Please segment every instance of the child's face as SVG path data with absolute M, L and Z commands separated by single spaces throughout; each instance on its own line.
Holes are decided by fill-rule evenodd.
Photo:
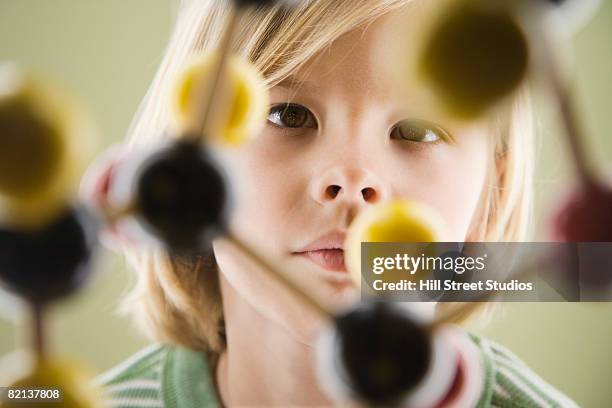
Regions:
M 365 30 L 360 29 L 341 37 L 291 78 L 271 89 L 272 108 L 268 123 L 261 135 L 245 146 L 229 153 L 228 164 L 230 173 L 242 182 L 236 194 L 232 224 L 233 232 L 276 261 L 289 272 L 300 271 L 320 282 L 333 282 L 336 291 L 338 278 L 345 275 L 342 260 L 343 239 L 350 223 L 358 213 L 377 203 L 397 198 L 406 198 L 424 202 L 438 210 L 450 227 L 449 241 L 464 241 L 484 184 L 487 165 L 488 143 L 484 125 L 452 128 L 434 118 L 416 116 L 418 100 L 402 101 L 394 97 L 394 88 L 378 52 L 390 20 L 382 17 Z M 252 294 L 248 285 L 257 285 L 254 275 L 229 259 L 223 249 L 217 247 L 217 259 L 224 274 L 234 285 L 243 286 Z M 258 292 L 257 296 L 276 298 L 274 294 Z M 454 143 L 446 140 L 445 132 L 452 136 Z M 424 125 L 416 120 L 431 122 Z M 402 130 L 396 128 L 403 122 Z

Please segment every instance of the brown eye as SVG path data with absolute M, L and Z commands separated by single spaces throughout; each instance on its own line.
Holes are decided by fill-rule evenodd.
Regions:
M 450 139 L 446 131 L 434 124 L 426 121 L 414 119 L 408 119 L 396 124 L 392 130 L 390 135 L 392 139 L 416 142 L 433 143 Z
M 280 104 L 272 107 L 268 116 L 268 121 L 274 125 L 283 128 L 317 128 L 316 119 L 309 109 L 301 105 L 295 104 Z

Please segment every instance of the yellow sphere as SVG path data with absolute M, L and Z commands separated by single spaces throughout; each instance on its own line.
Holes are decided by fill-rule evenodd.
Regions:
M 47 359 L 35 363 L 30 371 L 8 385 L 8 389 L 13 391 L 13 398 L 9 400 L 6 395 L 0 404 L 0 408 L 18 408 L 23 407 L 34 408 L 38 407 L 85 408 L 104 408 L 102 391 L 93 386 L 91 377 L 83 369 L 73 362 L 53 359 Z M 60 390 L 61 396 L 61 401 L 55 401 L 51 398 L 34 402 L 24 400 L 29 390 L 35 389 Z
M 346 252 L 347 266 L 355 283 L 360 285 L 361 279 L 361 242 L 368 242 L 420 243 L 441 241 L 447 237 L 447 228 L 441 216 L 432 208 L 424 204 L 406 200 L 398 200 L 379 204 L 363 212 L 354 220 L 349 229 L 346 244 Z
M 259 72 L 249 61 L 233 56 L 228 59 L 227 69 L 221 86 L 220 99 L 213 101 L 211 113 L 211 123 L 204 131 L 212 134 L 207 136 L 226 145 L 235 146 L 243 143 L 257 134 L 265 123 L 269 108 L 269 101 L 268 92 L 263 79 Z M 209 94 L 213 84 L 213 71 L 219 56 L 215 53 L 209 53 L 192 61 L 181 71 L 176 82 L 171 99 L 171 109 L 174 121 L 180 131 L 192 130 L 202 116 L 201 107 L 202 98 L 206 99 Z
M 89 156 L 92 128 L 87 117 L 66 93 L 21 72 L 13 64 L 0 64 L 0 225 L 21 228 L 34 228 L 49 221 L 64 209 L 75 191 L 85 163 Z

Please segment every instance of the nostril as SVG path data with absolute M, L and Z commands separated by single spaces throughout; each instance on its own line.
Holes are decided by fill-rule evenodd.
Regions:
M 331 185 L 327 187 L 325 193 L 326 197 L 332 199 L 336 198 L 339 193 L 341 189 L 341 187 L 337 185 Z
M 375 190 L 375 189 L 368 187 L 361 190 L 361 191 L 364 201 L 369 202 L 375 202 L 377 199 L 377 194 Z

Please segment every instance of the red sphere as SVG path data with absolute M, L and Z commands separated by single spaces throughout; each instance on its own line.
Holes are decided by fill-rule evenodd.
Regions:
M 599 182 L 589 184 L 583 184 L 570 193 L 553 219 L 553 236 L 556 241 L 565 242 L 612 242 L 612 188 Z
M 557 241 L 565 243 L 557 248 L 552 258 L 560 271 L 561 284 L 571 296 L 569 300 L 599 301 L 606 300 L 612 287 L 612 188 L 600 183 L 582 184 L 572 191 L 562 204 L 560 209 L 553 218 L 553 238 Z

